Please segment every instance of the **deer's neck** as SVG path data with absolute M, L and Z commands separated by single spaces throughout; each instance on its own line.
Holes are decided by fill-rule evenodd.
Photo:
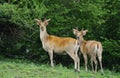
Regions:
M 80 48 L 86 41 L 82 38 L 78 40 L 80 45 Z
M 46 39 L 49 35 L 46 30 L 42 31 L 40 29 L 40 37 L 41 41 L 45 41 Z

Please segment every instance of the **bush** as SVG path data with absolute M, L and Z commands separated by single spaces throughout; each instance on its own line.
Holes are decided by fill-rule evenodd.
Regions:
M 120 45 L 119 47 L 120 41 L 118 40 L 119 41 L 111 40 L 105 40 L 103 43 L 103 49 L 104 47 L 103 52 L 103 62 L 104 66 L 109 67 L 109 68 L 114 70 L 120 72 L 119 68 L 120 70 L 120 68 L 119 64 L 120 65 L 119 59 L 120 61 L 120 51 L 119 53 Z
M 37 50 L 35 45 L 37 45 L 39 41 L 36 39 L 39 39 L 39 35 L 37 33 L 39 32 L 37 26 L 35 26 L 35 24 L 34 19 L 37 18 L 41 18 L 43 14 L 47 11 L 47 8 L 44 6 L 45 5 L 39 2 L 37 3 L 38 2 L 33 2 L 32 7 L 29 7 L 27 6 L 31 4 L 28 4 L 24 6 L 22 5 L 25 5 L 20 3 L 19 5 L 5 3 L 0 5 L 0 20 L 1 24 L 0 27 L 1 25 L 0 34 L 0 44 L 1 42 L 0 46 L 1 54 L 6 55 L 8 57 L 16 57 L 20 56 L 23 57 L 21 58 L 26 57 L 26 53 L 29 51 L 30 52 L 38 52 L 38 48 L 39 49 L 37 46 Z M 21 7 L 22 6 L 24 7 Z

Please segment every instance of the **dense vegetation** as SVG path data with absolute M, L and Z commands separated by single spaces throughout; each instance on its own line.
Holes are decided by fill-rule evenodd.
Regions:
M 120 57 L 120 51 L 119 53 L 120 45 L 120 0 L 0 0 L 0 54 L 8 58 L 17 58 L 24 59 L 26 58 L 36 62 L 47 63 L 49 59 L 47 52 L 44 52 L 41 42 L 39 38 L 39 29 L 35 22 L 34 21 L 35 18 L 41 18 L 42 20 L 45 18 L 51 18 L 51 20 L 47 28 L 48 29 L 48 33 L 51 34 L 63 37 L 75 37 L 72 32 L 72 28 L 78 27 L 80 31 L 82 28 L 90 30 L 89 31 L 85 37 L 86 40 L 90 40 L 92 39 L 97 40 L 102 42 L 104 50 L 103 53 L 103 67 L 111 69 L 115 71 L 120 72 L 120 61 L 119 63 Z M 72 61 L 69 56 L 60 56 L 56 55 L 53 57 L 57 60 L 54 61 L 57 63 L 61 63 L 68 66 L 68 65 L 72 64 Z M 81 62 L 83 65 L 83 60 Z

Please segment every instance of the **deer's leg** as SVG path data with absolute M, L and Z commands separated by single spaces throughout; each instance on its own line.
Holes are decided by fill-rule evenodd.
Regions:
M 85 54 L 83 54 L 85 65 L 85 71 L 89 70 L 87 68 L 87 55 Z
M 54 67 L 53 60 L 53 51 L 51 50 L 48 52 L 49 54 L 51 66 L 52 67 Z
M 77 54 L 78 51 L 76 51 L 75 54 L 77 62 L 77 70 L 80 71 L 80 60 L 78 56 L 78 52 Z
M 95 74 L 97 71 L 97 63 L 96 56 L 93 57 L 93 58 L 95 65 Z
M 75 52 L 67 52 L 69 56 L 73 59 L 74 63 L 74 68 L 76 72 L 77 70 L 77 59 L 75 54 L 73 53 Z
M 77 59 L 78 63 L 77 64 L 78 66 L 78 71 L 80 71 L 80 61 L 79 57 L 77 57 L 78 61 Z
M 93 57 L 91 55 L 91 62 L 92 72 L 94 72 L 93 61 Z
M 98 59 L 99 61 L 102 74 L 104 74 L 102 64 L 102 55 L 98 55 Z

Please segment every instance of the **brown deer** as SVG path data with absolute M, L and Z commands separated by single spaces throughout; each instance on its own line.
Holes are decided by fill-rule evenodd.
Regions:
M 54 67 L 53 60 L 53 52 L 59 54 L 67 54 L 73 59 L 74 63 L 75 72 L 76 71 L 80 71 L 79 68 L 79 58 L 77 54 L 77 50 L 79 49 L 79 45 L 76 43 L 79 42 L 75 39 L 67 37 L 66 38 L 54 36 L 55 35 L 49 35 L 47 32 L 46 27 L 48 24 L 50 20 L 51 19 L 44 20 L 44 21 L 37 19 L 35 19 L 36 23 L 39 25 L 40 31 L 40 40 L 41 38 L 42 45 L 45 51 L 47 51 L 49 54 L 51 66 Z
M 82 53 L 84 58 L 85 64 L 85 69 L 87 72 L 87 56 L 88 54 L 91 58 L 91 61 L 92 71 L 95 72 L 97 72 L 97 62 L 96 58 L 97 56 L 100 64 L 102 74 L 103 74 L 102 61 L 102 49 L 103 51 L 101 42 L 96 41 L 92 40 L 87 41 L 85 40 L 84 40 L 83 36 L 85 36 L 87 31 L 89 30 L 84 30 L 78 31 L 77 29 L 73 29 L 74 36 L 75 34 L 76 36 L 78 41 L 79 41 L 81 53 Z M 93 62 L 95 63 L 95 71 L 94 71 Z

